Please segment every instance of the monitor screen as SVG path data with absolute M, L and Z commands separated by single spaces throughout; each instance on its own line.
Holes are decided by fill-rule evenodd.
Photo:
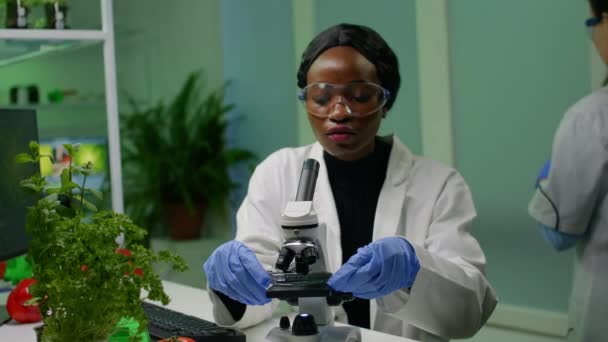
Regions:
M 87 177 L 86 182 L 86 188 L 98 190 L 104 195 L 104 202 L 94 204 L 99 205 L 109 200 L 109 185 L 108 152 L 107 139 L 104 137 L 89 137 L 85 138 L 67 137 L 58 137 L 51 139 L 44 139 L 40 141 L 40 153 L 53 156 L 53 163 L 47 158 L 41 160 L 40 167 L 41 176 L 45 177 L 46 181 L 50 184 L 59 184 L 62 170 L 68 167 L 70 162 L 74 165 L 80 166 L 88 162 L 92 162 L 94 166 L 92 174 Z M 78 145 L 78 149 L 73 158 L 70 157 L 63 145 L 65 144 Z M 73 176 L 73 181 L 79 185 L 83 185 L 83 176 L 76 173 Z
M 15 157 L 18 153 L 27 152 L 29 148 L 29 141 L 38 140 L 38 131 L 35 111 L 30 109 L 0 109 L 0 261 L 27 253 L 29 239 L 25 230 L 26 208 L 32 205 L 34 199 L 20 188 L 19 182 L 37 172 L 36 164 L 15 164 Z

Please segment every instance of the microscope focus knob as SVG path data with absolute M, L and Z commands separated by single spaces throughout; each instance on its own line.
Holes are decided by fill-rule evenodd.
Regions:
M 302 257 L 308 264 L 312 264 L 315 263 L 318 257 L 318 253 L 317 249 L 312 247 L 308 247 L 302 251 Z
M 279 325 L 280 329 L 285 330 L 290 328 L 290 322 L 288 317 L 287 316 L 283 316 L 280 318 L 280 322 Z
M 303 313 L 297 315 L 294 319 L 292 327 L 292 334 L 295 336 L 307 336 L 314 335 L 318 333 L 318 329 L 313 316 L 309 314 Z

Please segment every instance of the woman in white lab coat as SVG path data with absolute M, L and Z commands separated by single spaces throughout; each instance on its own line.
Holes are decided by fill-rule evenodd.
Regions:
M 529 206 L 529 212 L 539 223 L 542 235 L 556 249 L 560 251 L 576 246 L 575 274 L 570 301 L 568 339 L 572 341 L 607 341 L 606 323 L 608 319 L 608 87 L 603 87 L 584 98 L 570 108 L 563 118 L 554 139 L 551 161 L 543 167 L 537 181 L 537 188 Z M 591 31 L 592 39 L 604 63 L 608 64 L 608 0 L 589 0 L 592 17 L 585 22 Z
M 334 275 L 327 283 L 336 290 L 353 293 L 357 299 L 336 310 L 337 317 L 351 324 L 401 336 L 428 341 L 445 341 L 451 338 L 464 338 L 474 335 L 486 321 L 496 305 L 496 295 L 484 275 L 485 257 L 478 243 L 470 233 L 471 223 L 476 215 L 469 188 L 457 171 L 438 162 L 415 155 L 395 136 L 377 137 L 379 127 L 395 100 L 400 84 L 400 78 L 397 58 L 385 41 L 374 31 L 365 26 L 340 24 L 321 32 L 304 51 L 298 74 L 298 84 L 317 143 L 299 148 L 286 148 L 273 153 L 257 167 L 251 179 L 246 197 L 237 214 L 237 232 L 235 240 L 220 246 L 205 263 L 216 322 L 238 328 L 254 325 L 269 317 L 276 303 L 265 297 L 265 287 L 270 283 L 266 271 L 276 271 L 275 263 L 283 242 L 280 215 L 287 202 L 294 199 L 303 161 L 311 157 L 320 162 L 320 168 L 313 201 L 319 220 L 327 225 L 327 266 Z

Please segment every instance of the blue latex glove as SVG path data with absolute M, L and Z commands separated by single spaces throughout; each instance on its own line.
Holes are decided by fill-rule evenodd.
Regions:
M 542 224 L 539 224 L 539 228 L 545 240 L 549 242 L 557 251 L 562 251 L 571 247 L 575 245 L 580 238 L 579 235 L 570 234 L 556 231 L 556 230 L 546 226 Z
M 267 297 L 265 292 L 271 281 L 269 276 L 257 259 L 255 255 L 250 249 L 240 242 L 236 241 L 230 241 L 218 247 L 204 264 L 204 268 L 210 288 L 222 293 L 235 300 L 248 305 L 260 305 L 268 303 L 272 300 Z
M 551 166 L 551 160 L 547 160 L 540 171 L 538 175 L 535 183 L 535 187 L 538 188 L 540 182 L 548 177 Z
M 412 246 L 404 239 L 400 237 L 387 237 L 371 243 L 359 249 L 328 281 L 328 285 L 337 291 L 353 293 L 356 297 L 368 299 L 384 296 L 402 288 L 411 288 L 420 267 L 418 259 Z

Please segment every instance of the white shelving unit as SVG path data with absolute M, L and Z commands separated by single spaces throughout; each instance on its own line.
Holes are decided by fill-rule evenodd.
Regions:
M 124 212 L 120 147 L 119 124 L 116 83 L 115 45 L 113 21 L 112 0 L 100 0 L 102 28 L 101 30 L 54 30 L 20 29 L 0 29 L 0 42 L 6 46 L 11 46 L 13 49 L 0 55 L 0 67 L 26 60 L 51 53 L 64 52 L 77 48 L 97 44 L 103 44 L 105 94 L 110 168 L 112 203 L 113 210 L 120 213 Z M 2 49 L 3 52 L 9 49 Z

